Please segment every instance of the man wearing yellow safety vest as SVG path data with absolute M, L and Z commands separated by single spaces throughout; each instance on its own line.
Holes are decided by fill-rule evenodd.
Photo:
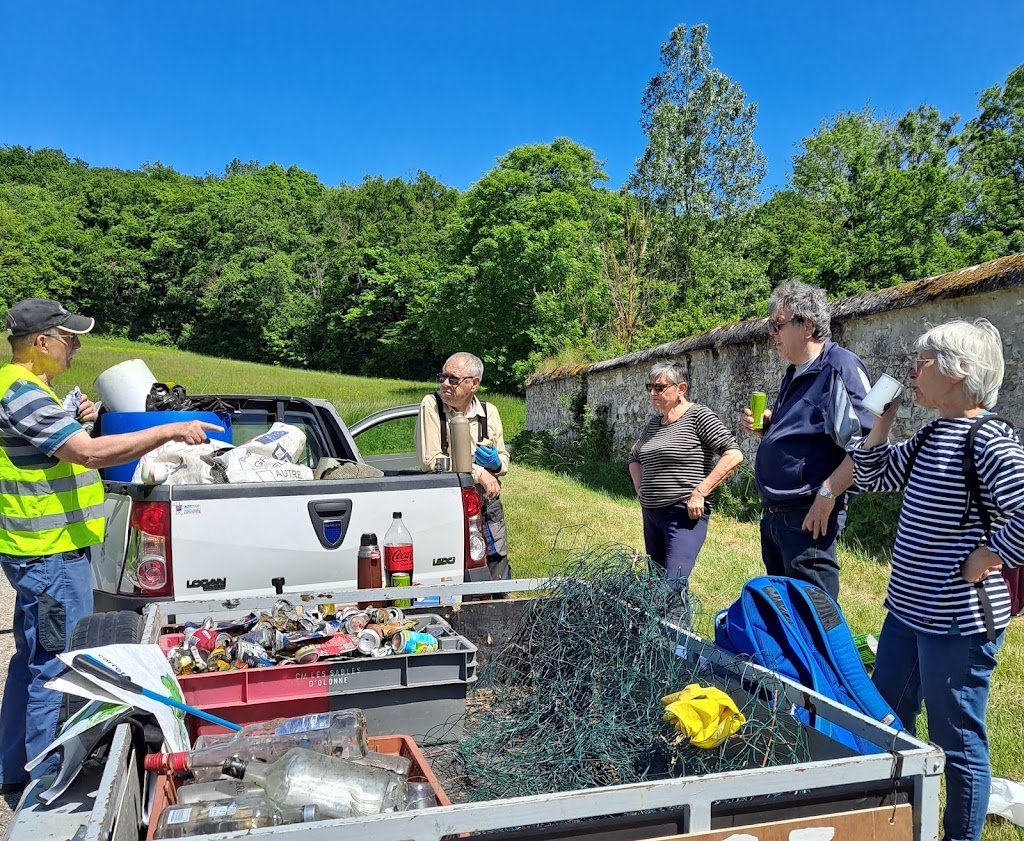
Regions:
M 11 306 L 6 320 L 13 361 L 0 369 L 0 564 L 16 594 L 13 630 L 16 650 L 9 667 L 0 714 L 0 790 L 6 793 L 19 791 L 30 780 L 57 770 L 54 755 L 28 773 L 24 765 L 56 738 L 61 696 L 43 685 L 64 670 L 56 655 L 66 649 L 77 620 L 92 612 L 93 600 L 89 547 L 104 541 L 103 488 L 96 469 L 130 462 L 170 440 L 196 444 L 206 440 L 206 431 L 218 427 L 197 421 L 175 423 L 124 434 L 92 438 L 81 424 L 96 421 L 97 407 L 84 395 L 75 416 L 66 410 L 52 388 L 53 380 L 69 368 L 80 345 L 80 336 L 93 330 L 94 319 L 73 314 L 55 301 L 33 297 Z

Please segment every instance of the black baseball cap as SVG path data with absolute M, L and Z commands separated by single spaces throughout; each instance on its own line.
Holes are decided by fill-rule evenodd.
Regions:
M 20 336 L 44 332 L 57 328 L 76 334 L 90 333 L 96 323 L 93 318 L 72 314 L 61 304 L 53 300 L 40 298 L 29 298 L 21 301 L 11 307 L 6 318 L 6 326 L 13 336 Z

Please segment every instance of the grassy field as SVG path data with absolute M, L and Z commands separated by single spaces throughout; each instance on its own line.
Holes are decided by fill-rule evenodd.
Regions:
M 332 400 L 348 423 L 384 407 L 416 402 L 436 386 L 432 383 L 366 379 L 212 359 L 160 348 L 89 337 L 73 368 L 56 383 L 59 394 L 78 383 L 88 392 L 97 373 L 127 358 L 143 358 L 157 377 L 183 384 L 192 393 L 257 393 L 323 397 Z M 517 466 L 509 473 L 504 494 L 514 571 L 518 577 L 543 576 L 556 572 L 560 550 L 617 543 L 633 547 L 643 547 L 640 517 L 635 501 L 594 490 L 576 481 L 544 471 Z M 716 516 L 691 582 L 707 616 L 734 600 L 743 582 L 762 572 L 757 527 Z M 1024 622 L 1017 621 L 1009 629 L 995 677 L 989 712 L 993 772 L 996 776 L 1024 780 L 1024 655 Z M 884 614 L 881 605 L 889 572 L 887 566 L 873 557 L 841 549 L 841 603 L 854 632 L 879 630 Z M 499 395 L 483 395 L 499 407 L 509 440 L 522 429 L 526 415 L 523 400 Z M 1011 823 L 989 821 L 984 837 L 993 841 L 1024 837 Z M 381 452 L 412 450 L 411 421 L 407 433 L 377 443 Z

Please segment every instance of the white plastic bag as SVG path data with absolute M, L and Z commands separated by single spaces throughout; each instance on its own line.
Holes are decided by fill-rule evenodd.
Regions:
M 1024 785 L 1001 778 L 993 777 L 991 783 L 991 790 L 988 808 L 988 813 L 997 815 L 1006 819 L 1019 826 L 1024 826 Z
M 306 435 L 299 427 L 276 421 L 268 431 L 252 438 L 241 445 L 238 449 L 244 449 L 249 453 L 263 455 L 282 461 L 298 463 L 306 444 Z
M 218 455 L 213 459 L 223 466 L 228 484 L 242 483 L 313 480 L 313 472 L 309 467 L 248 450 L 244 445 Z
M 313 472 L 309 467 L 296 463 L 305 449 L 306 435 L 301 429 L 292 425 L 276 422 L 268 431 L 251 439 L 238 447 L 217 454 L 212 460 L 223 471 L 228 483 L 247 483 L 313 480 Z
M 216 484 L 218 479 L 213 475 L 213 468 L 203 457 L 210 458 L 216 453 L 232 447 L 228 443 L 210 439 L 206 443 L 194 445 L 173 441 L 166 443 L 141 457 L 137 465 L 132 479 L 133 483 L 183 485 L 206 484 Z

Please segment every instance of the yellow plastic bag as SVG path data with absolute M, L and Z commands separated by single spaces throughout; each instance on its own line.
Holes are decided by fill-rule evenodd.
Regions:
M 660 702 L 666 707 L 663 719 L 689 738 L 692 744 L 701 748 L 713 748 L 738 731 L 745 722 L 745 717 L 741 714 L 733 701 L 725 692 L 713 687 L 705 687 L 698 684 L 690 684 L 682 690 L 663 697 Z

